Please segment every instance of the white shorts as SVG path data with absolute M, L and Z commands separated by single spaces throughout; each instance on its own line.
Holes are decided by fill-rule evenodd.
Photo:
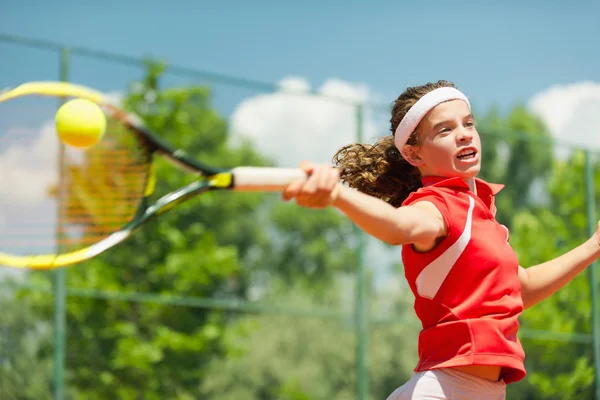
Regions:
M 414 373 L 410 380 L 405 384 L 394 391 L 386 400 L 470 400 L 474 399 L 483 400 L 504 400 L 506 395 L 506 385 L 503 381 L 493 382 L 462 372 L 451 369 L 438 369 L 422 372 Z

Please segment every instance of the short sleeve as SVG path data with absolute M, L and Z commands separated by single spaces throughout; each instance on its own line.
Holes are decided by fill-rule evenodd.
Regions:
M 402 204 L 402 206 L 412 205 L 418 202 L 423 201 L 427 201 L 431 203 L 438 209 L 442 216 L 447 228 L 449 233 L 451 226 L 451 218 L 448 205 L 444 194 L 437 190 L 425 189 L 420 189 L 415 192 L 411 193 L 407 198 Z

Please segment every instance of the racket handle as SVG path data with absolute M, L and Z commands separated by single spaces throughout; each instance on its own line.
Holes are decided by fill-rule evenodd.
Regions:
M 282 191 L 293 181 L 307 178 L 307 174 L 302 169 L 262 167 L 237 167 L 232 170 L 233 178 L 233 190 L 240 191 L 252 191 L 273 192 Z

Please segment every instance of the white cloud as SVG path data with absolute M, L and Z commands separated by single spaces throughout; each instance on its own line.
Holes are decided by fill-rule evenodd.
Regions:
M 53 125 L 48 123 L 37 129 L 14 128 L 5 132 L 0 141 L 0 183 L 0 229 L 9 232 L 18 227 L 39 226 L 41 221 L 53 223 L 56 210 L 53 200 L 49 198 L 48 191 L 57 181 L 57 166 L 58 142 Z M 10 239 L 5 233 L 0 239 Z M 0 243 L 1 247 L 6 251 L 5 246 Z
M 59 140 L 55 130 L 53 114 L 55 109 L 55 103 L 50 106 L 51 99 L 44 102 L 33 102 L 31 109 L 41 111 L 32 114 L 32 118 L 25 119 L 22 115 L 24 111 L 19 101 L 32 101 L 28 99 L 20 99 L 2 108 L 3 122 L 4 127 L 0 128 L 0 199 L 0 228 L 15 227 L 19 222 L 31 221 L 39 225 L 41 221 L 53 224 L 56 211 L 56 203 L 49 195 L 49 191 L 58 181 L 58 162 Z M 72 163 L 83 159 L 83 152 L 65 145 L 65 154 Z M 114 91 L 105 95 L 115 104 L 121 104 L 122 93 Z
M 0 188 L 0 210 L 4 211 L 12 206 L 27 207 L 37 202 L 44 197 L 49 186 L 56 182 L 56 174 L 58 142 L 53 125 L 45 124 L 39 132 L 21 128 L 12 129 L 5 133 L 7 138 L 23 138 L 21 139 L 3 141 L 2 149 L 0 149 L 0 180 L 2 184 Z
M 269 156 L 281 167 L 296 167 L 300 161 L 305 160 L 322 163 L 330 163 L 333 156 L 340 147 L 356 141 L 356 115 L 354 103 L 373 101 L 374 95 L 366 86 L 357 85 L 336 79 L 328 79 L 314 92 L 306 79 L 298 77 L 287 77 L 279 83 L 280 91 L 249 98 L 239 104 L 230 117 L 230 134 L 233 142 L 241 137 L 250 138 L 260 152 Z M 375 272 L 374 285 L 379 289 L 386 289 L 399 294 L 398 280 L 390 273 L 390 264 L 400 261 L 399 248 L 390 249 L 374 238 L 369 238 L 367 244 L 366 267 Z M 389 116 L 387 112 L 375 111 L 366 108 L 363 120 L 363 142 L 372 143 L 374 139 L 389 134 L 388 122 Z M 330 99 L 325 96 L 339 99 Z
M 48 191 L 57 180 L 57 167 L 58 141 L 53 124 L 47 123 L 37 128 L 12 128 L 4 131 L 0 137 L 0 203 L 0 251 L 6 251 L 21 253 L 25 244 L 34 245 L 36 238 L 27 239 L 25 235 L 29 230 L 33 234 L 40 229 L 52 230 L 55 222 L 56 207 L 48 195 Z M 16 277 L 21 275 L 20 271 L 5 268 L 0 270 L 0 277 Z M 16 233 L 16 229 L 21 233 Z
M 279 84 L 280 91 L 295 93 L 307 93 L 311 90 L 309 82 L 303 78 L 299 77 L 287 77 L 280 81 Z
M 600 101 L 600 83 L 590 82 L 582 82 L 565 85 L 555 85 L 533 96 L 528 103 L 528 108 L 533 112 L 539 115 L 547 125 L 553 135 L 559 142 L 587 148 L 600 149 Z
M 289 77 L 280 82 L 281 91 L 248 98 L 239 104 L 230 117 L 230 128 L 231 138 L 234 142 L 241 137 L 250 138 L 260 151 L 274 159 L 279 166 L 295 168 L 302 159 L 322 163 L 330 163 L 335 152 L 342 146 L 356 141 L 356 119 L 355 106 L 349 102 L 365 102 L 371 97 L 367 87 L 353 84 L 335 79 L 328 80 L 314 92 L 320 96 L 310 95 L 311 89 L 310 85 L 305 79 L 297 77 Z M 363 127 L 365 140 L 369 140 L 385 131 L 376 132 L 376 123 L 367 112 Z M 338 99 L 325 98 L 327 96 Z

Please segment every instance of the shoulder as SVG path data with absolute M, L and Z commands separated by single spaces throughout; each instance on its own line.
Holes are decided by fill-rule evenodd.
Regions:
M 415 205 L 424 202 L 428 202 L 434 205 L 442 214 L 446 214 L 449 209 L 454 209 L 460 206 L 461 202 L 457 192 L 451 188 L 430 186 L 428 187 L 421 188 L 409 195 L 403 203 L 402 206 Z
M 465 220 L 471 207 L 472 197 L 467 193 L 461 190 L 455 188 L 442 186 L 428 186 L 419 189 L 409 195 L 401 206 L 413 206 L 421 208 L 435 208 L 441 215 L 447 229 L 448 234 L 455 227 L 459 227 L 464 226 Z
M 448 231 L 451 225 L 452 218 L 450 210 L 453 208 L 452 203 L 453 204 L 451 191 L 441 187 L 423 187 L 410 194 L 402 204 L 402 206 L 406 206 L 417 207 L 426 210 L 431 211 L 435 216 L 441 220 L 444 225 L 444 231 Z
M 443 202 L 445 203 L 447 202 L 447 198 L 450 194 L 446 188 L 440 187 L 423 187 L 411 193 L 402 204 L 403 206 L 410 205 L 414 204 L 421 201 Z

